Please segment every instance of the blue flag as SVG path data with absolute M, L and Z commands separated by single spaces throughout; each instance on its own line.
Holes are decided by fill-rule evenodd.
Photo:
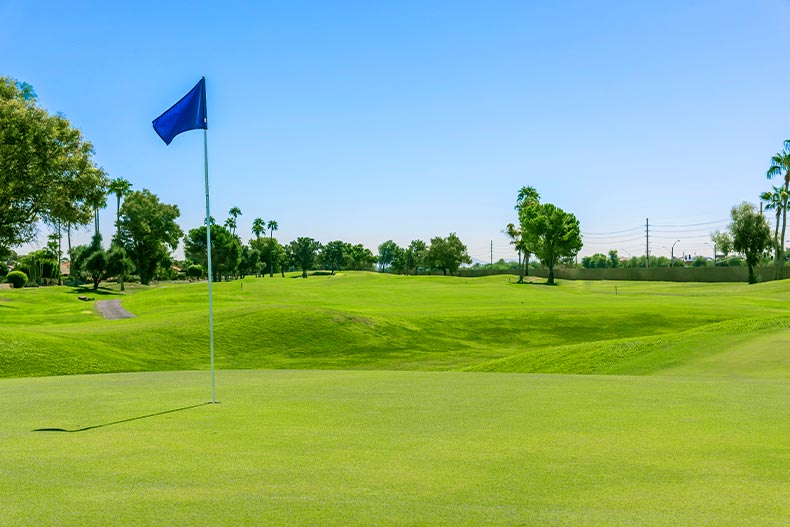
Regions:
M 183 132 L 195 129 L 207 129 L 206 104 L 205 78 L 202 78 L 189 93 L 153 121 L 153 127 L 162 140 L 169 146 L 175 136 Z

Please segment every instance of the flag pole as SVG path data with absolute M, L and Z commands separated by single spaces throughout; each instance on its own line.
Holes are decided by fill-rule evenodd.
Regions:
M 212 270 L 210 218 L 209 191 L 207 144 L 207 129 L 204 127 L 204 162 L 205 184 L 206 212 L 207 250 L 208 293 L 209 301 L 209 322 L 210 344 L 211 378 L 211 400 L 212 404 L 216 404 L 215 395 L 214 362 L 214 338 L 212 286 L 213 278 Z
M 205 171 L 206 225 L 208 287 L 209 307 L 209 324 L 211 368 L 211 403 L 216 404 L 214 374 L 214 339 L 212 290 L 213 280 L 211 249 L 211 235 L 207 143 L 207 125 L 205 75 L 199 82 L 182 98 L 152 122 L 153 128 L 166 145 L 170 144 L 175 136 L 186 131 L 203 128 L 204 132 L 204 167 Z

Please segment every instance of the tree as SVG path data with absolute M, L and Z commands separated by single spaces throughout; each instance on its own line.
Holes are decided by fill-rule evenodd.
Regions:
M 398 245 L 393 240 L 388 240 L 379 245 L 378 250 L 378 257 L 377 259 L 380 271 L 384 271 L 392 264 L 399 249 Z
M 106 194 L 106 189 L 102 188 L 100 191 L 93 194 L 87 200 L 88 203 L 94 211 L 94 233 L 95 235 L 100 233 L 100 218 L 99 213 L 100 209 L 106 207 L 107 203 Z
M 347 248 L 348 244 L 338 240 L 334 241 L 331 241 L 322 247 L 321 257 L 324 267 L 330 269 L 332 274 L 335 274 L 336 270 L 340 270 L 345 266 L 347 257 Z
M 92 145 L 61 115 L 52 115 L 37 105 L 35 92 L 30 86 L 6 77 L 0 77 L 0 247 L 10 247 L 32 240 L 36 234 L 36 223 L 41 219 L 51 225 L 62 223 L 80 225 L 90 221 L 95 196 L 102 193 L 107 179 L 102 169 L 96 166 L 92 157 L 94 153 Z
M 273 239 L 273 232 L 278 230 L 278 225 L 277 221 L 273 220 L 269 220 L 268 226 L 270 233 L 270 244 Z M 274 263 L 273 259 L 270 259 L 270 279 L 273 275 Z M 270 249 L 270 258 L 274 258 L 275 250 L 273 245 Z
M 775 263 L 778 263 L 778 257 L 780 250 L 780 246 L 778 232 L 781 216 L 788 197 L 788 192 L 783 188 L 774 186 L 771 191 L 764 192 L 760 195 L 760 199 L 766 203 L 765 210 L 775 210 L 775 226 L 773 239 Z
M 754 272 L 754 267 L 758 262 L 763 251 L 771 245 L 771 237 L 770 228 L 762 215 L 757 212 L 752 204 L 745 202 L 731 209 L 731 222 L 729 228 L 732 235 L 734 250 L 743 254 L 747 263 L 750 284 L 756 283 L 756 278 Z
M 241 243 L 238 237 L 234 235 L 224 226 L 211 224 L 211 264 L 213 276 L 209 278 L 214 281 L 220 281 L 223 275 L 227 278 L 231 273 L 235 272 L 242 260 L 242 250 Z M 184 239 L 184 253 L 186 258 L 192 262 L 198 263 L 207 269 L 208 265 L 206 237 L 206 227 L 203 226 L 190 230 Z
M 134 270 L 134 264 L 128 257 L 124 248 L 117 244 L 113 244 L 106 253 L 107 271 L 108 276 L 114 276 L 118 278 L 121 292 L 125 290 L 124 277 Z
M 128 194 L 131 190 L 132 184 L 127 180 L 123 178 L 115 178 L 109 182 L 109 184 L 107 188 L 109 193 L 116 195 L 116 226 L 119 233 L 120 214 L 122 198 Z
M 354 270 L 362 270 L 369 271 L 375 269 L 376 259 L 372 252 L 361 244 L 357 244 L 352 246 L 349 244 L 347 247 L 348 268 Z
M 307 278 L 307 271 L 313 267 L 317 255 L 321 248 L 321 244 L 317 241 L 308 237 L 299 237 L 297 240 L 293 241 L 285 248 L 291 262 L 302 270 L 302 278 Z
M 43 285 L 45 279 L 52 279 L 57 277 L 59 267 L 56 255 L 49 247 L 35 251 L 33 251 L 19 259 L 19 263 L 16 269 L 23 271 L 29 278 L 30 283 L 39 285 Z
M 239 207 L 233 206 L 229 211 L 230 217 L 225 221 L 225 225 L 230 231 L 232 235 L 235 235 L 235 231 L 237 227 L 237 221 L 238 217 L 242 215 L 242 213 Z
M 520 218 L 522 214 L 530 214 L 534 207 L 540 204 L 540 195 L 533 186 L 524 186 L 519 189 L 515 208 Z M 523 282 L 523 276 L 528 275 L 528 269 L 529 259 L 533 251 L 528 245 L 521 228 L 514 226 L 512 231 L 507 233 L 511 238 L 519 253 L 523 255 L 523 272 L 520 270 L 520 282 Z
M 256 248 L 259 253 L 259 259 L 261 254 L 260 239 L 261 234 L 265 233 L 266 229 L 266 223 L 262 218 L 258 217 L 253 220 L 252 227 L 252 231 L 256 238 Z M 256 277 L 259 275 L 258 270 L 256 267 Z
M 252 231 L 258 241 L 260 239 L 261 234 L 265 233 L 266 229 L 266 223 L 262 218 L 258 217 L 253 220 L 252 227 Z
M 524 186 L 519 189 L 517 196 L 517 202 L 515 207 L 517 211 L 526 206 L 530 206 L 535 204 L 539 202 L 540 198 L 539 194 L 534 187 L 530 186 Z
M 410 264 L 408 256 L 408 250 L 398 246 L 393 256 L 393 260 L 391 264 L 391 269 L 400 274 L 408 274 Z
M 733 249 L 733 241 L 729 232 L 722 232 L 717 229 L 711 234 L 711 240 L 714 244 L 714 258 L 717 251 L 726 257 Z
M 590 256 L 586 256 L 582 258 L 582 264 L 583 268 L 604 268 L 608 267 L 609 261 L 606 255 L 601 253 L 597 253 Z
M 238 266 L 239 272 L 242 278 L 248 274 L 255 273 L 257 275 L 260 264 L 260 251 L 253 246 L 243 245 L 241 248 L 241 257 Z
M 176 249 L 183 232 L 176 222 L 180 214 L 177 206 L 162 203 L 157 196 L 146 189 L 131 192 L 121 206 L 119 241 L 134 264 L 142 284 L 147 285 L 154 277 L 158 268 L 169 259 L 169 252 Z
M 771 160 L 771 165 L 766 173 L 767 179 L 772 179 L 776 176 L 780 176 L 784 173 L 784 193 L 781 199 L 782 217 L 782 230 L 779 244 L 777 246 L 776 260 L 778 261 L 778 265 L 776 265 L 775 278 L 778 279 L 782 276 L 782 272 L 784 264 L 784 255 L 787 218 L 788 197 L 790 194 L 790 140 L 786 140 L 782 151 L 773 156 Z
M 86 246 L 81 246 L 75 249 L 76 258 L 72 263 L 72 270 L 75 270 L 88 276 L 93 282 L 93 289 L 97 290 L 100 282 L 105 279 L 108 275 L 107 255 L 102 246 L 102 238 L 101 234 L 94 234 L 91 243 Z
M 412 240 L 407 250 L 410 268 L 414 269 L 414 273 L 417 274 L 419 267 L 424 266 L 425 258 L 427 251 L 427 244 L 423 241 L 418 239 L 416 240 Z
M 578 221 L 574 215 L 566 212 L 550 203 L 546 203 L 521 208 L 519 212 L 523 235 L 527 244 L 549 270 L 547 284 L 554 284 L 554 267 L 559 260 L 564 257 L 574 257 L 582 247 L 582 243 Z
M 526 265 L 523 264 L 522 259 L 522 255 L 526 249 L 523 242 L 521 229 L 517 227 L 512 223 L 509 223 L 506 227 L 504 232 L 510 240 L 510 244 L 514 246 L 517 252 L 518 261 L 519 277 L 518 283 L 523 283 L 525 272 L 527 272 Z
M 619 259 L 617 250 L 612 249 L 608 252 L 609 260 L 609 266 L 613 268 L 617 268 L 619 265 Z
M 432 238 L 426 256 L 426 262 L 432 269 L 442 270 L 444 275 L 450 274 L 455 275 L 462 263 L 472 264 L 472 261 L 467 252 L 467 248 L 460 240 L 455 233 L 451 233 L 447 238 L 438 237 Z

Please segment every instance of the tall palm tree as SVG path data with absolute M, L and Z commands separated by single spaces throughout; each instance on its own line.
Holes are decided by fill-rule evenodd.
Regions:
M 229 214 L 232 218 L 228 218 L 225 223 L 235 236 L 235 230 L 237 226 L 237 218 L 243 214 L 239 207 L 234 206 L 230 209 Z
M 261 234 L 265 232 L 267 228 L 266 223 L 262 218 L 258 217 L 253 220 L 252 227 L 252 231 L 255 236 L 257 241 L 260 242 L 260 238 Z
M 273 220 L 269 220 L 268 226 L 270 233 L 270 277 L 273 277 L 273 232 L 278 230 L 278 225 L 277 221 Z
M 225 220 L 224 225 L 231 233 L 233 235 L 235 235 L 235 231 L 237 227 L 236 219 L 234 217 L 230 217 Z
M 95 231 L 94 236 L 99 234 L 100 229 L 99 214 L 100 208 L 106 207 L 107 203 L 105 188 L 104 187 L 100 187 L 90 196 L 86 200 L 87 205 L 94 209 L 94 221 Z
M 783 204 L 787 194 L 784 188 L 774 186 L 772 191 L 768 191 L 764 192 L 760 195 L 760 199 L 765 203 L 765 210 L 776 210 L 775 227 L 773 239 L 774 257 L 777 257 L 779 245 L 778 231 L 783 208 Z
M 122 198 L 129 194 L 131 190 L 132 184 L 127 180 L 123 178 L 118 178 L 111 180 L 108 186 L 108 194 L 115 194 L 117 200 L 116 217 L 117 234 L 119 237 L 120 231 L 120 207 Z
M 504 232 L 510 239 L 510 244 L 515 246 L 518 255 L 519 277 L 519 283 L 523 283 L 524 276 L 523 271 L 524 268 L 522 262 L 522 248 L 521 229 L 516 227 L 513 223 L 508 223 Z
M 519 238 L 517 248 L 519 247 L 524 256 L 523 263 L 523 272 L 519 272 L 521 276 L 528 275 L 528 265 L 531 252 L 528 247 L 529 232 L 524 229 L 523 224 L 522 216 L 529 207 L 539 204 L 540 196 L 536 189 L 531 186 L 523 186 L 518 191 L 516 204 L 514 208 L 519 213 L 519 222 L 522 226 L 518 230 Z
M 768 179 L 772 179 L 776 176 L 781 176 L 784 172 L 784 189 L 785 193 L 782 200 L 782 229 L 778 253 L 777 255 L 778 263 L 775 278 L 781 278 L 783 274 L 785 240 L 787 221 L 787 214 L 788 196 L 790 193 L 790 140 L 785 140 L 783 150 L 772 157 L 771 161 L 771 165 L 766 174 Z
M 260 245 L 260 238 L 262 233 L 265 233 L 266 229 L 266 222 L 262 218 L 258 217 L 253 220 L 252 227 L 252 231 L 256 238 L 256 248 L 259 252 L 261 250 Z M 256 266 L 256 277 L 260 276 L 259 275 L 259 265 Z
M 518 211 L 522 206 L 532 204 L 539 202 L 540 196 L 534 187 L 530 186 L 524 186 L 519 189 L 517 196 L 517 202 L 515 208 Z

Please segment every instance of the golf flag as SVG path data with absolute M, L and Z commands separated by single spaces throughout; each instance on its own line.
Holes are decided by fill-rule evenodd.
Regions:
M 201 78 L 195 87 L 180 100 L 153 121 L 153 127 L 162 140 L 169 146 L 175 136 L 183 132 L 195 129 L 207 129 L 206 104 L 205 78 Z
M 202 77 L 195 87 L 174 105 L 153 121 L 153 128 L 164 142 L 169 145 L 177 134 L 190 130 L 199 129 L 204 129 L 204 170 L 205 186 L 207 258 L 209 321 L 210 358 L 211 368 L 211 402 L 215 404 L 214 355 L 214 334 L 212 288 L 212 269 L 209 190 L 207 143 L 207 130 L 205 77 Z

